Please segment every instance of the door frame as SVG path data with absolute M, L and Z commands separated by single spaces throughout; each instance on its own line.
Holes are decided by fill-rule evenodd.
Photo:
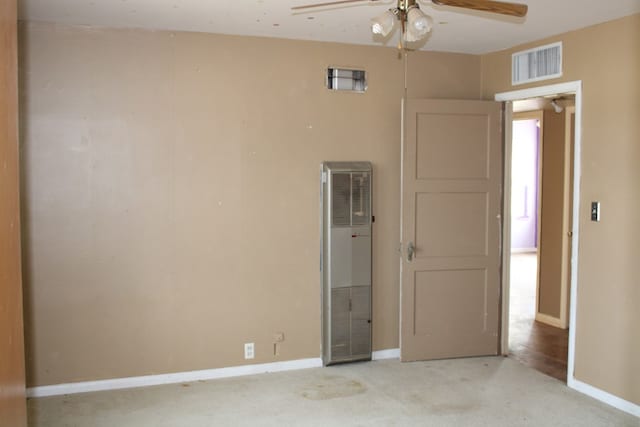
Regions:
M 571 216 L 573 196 L 574 191 L 571 174 L 573 166 L 573 160 L 572 156 L 573 150 L 575 130 L 576 126 L 575 118 L 576 110 L 575 106 L 568 106 L 564 108 L 565 120 L 565 155 L 563 185 L 564 189 L 563 210 L 563 233 L 572 232 L 572 216 Z M 569 328 L 569 313 L 570 309 L 569 304 L 571 298 L 568 298 L 568 288 L 571 280 L 570 275 L 572 269 L 568 267 L 571 262 L 571 254 L 570 243 L 567 239 L 563 239 L 562 256 L 561 302 L 560 321 L 562 328 Z M 570 270 L 567 275 L 567 267 Z
M 502 355 L 508 354 L 509 314 L 509 308 L 511 229 L 510 211 L 511 197 L 511 192 L 505 190 L 511 186 L 511 168 L 512 143 L 511 139 L 512 101 L 568 93 L 575 93 L 575 116 L 573 188 L 572 232 L 570 295 L 569 320 L 569 334 L 567 372 L 567 385 L 575 389 L 578 385 L 574 375 L 575 367 L 576 312 L 578 292 L 578 258 L 580 203 L 580 195 L 582 124 L 582 80 L 568 82 L 494 94 L 495 100 L 506 103 L 504 119 L 504 155 L 503 159 L 504 173 L 503 209 L 502 260 L 502 283 L 501 333 L 500 346 Z

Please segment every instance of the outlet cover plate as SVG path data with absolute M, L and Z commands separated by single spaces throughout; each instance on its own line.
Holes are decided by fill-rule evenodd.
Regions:
M 255 352 L 254 343 L 245 343 L 244 346 L 244 358 L 247 359 L 254 359 L 255 355 Z

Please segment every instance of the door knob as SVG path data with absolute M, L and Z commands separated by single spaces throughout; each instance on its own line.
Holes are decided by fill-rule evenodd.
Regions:
M 407 249 L 407 261 L 410 262 L 413 260 L 415 252 L 415 247 L 413 243 L 414 242 L 409 242 Z

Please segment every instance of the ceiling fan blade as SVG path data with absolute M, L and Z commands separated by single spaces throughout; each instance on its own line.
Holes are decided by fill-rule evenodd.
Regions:
M 329 6 L 343 4 L 353 3 L 367 1 L 378 1 L 376 0 L 337 0 L 339 1 L 335 1 L 320 3 L 312 4 L 300 6 L 295 6 L 290 9 L 292 10 L 300 10 L 310 8 Z
M 528 10 L 528 6 L 524 4 L 520 4 L 488 0 L 431 0 L 435 4 L 445 6 L 449 6 L 496 13 L 506 15 L 518 17 L 522 17 L 526 16 Z

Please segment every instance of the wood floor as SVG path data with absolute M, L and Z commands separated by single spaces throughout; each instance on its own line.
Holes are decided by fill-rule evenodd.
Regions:
M 543 324 L 534 320 L 535 314 L 536 285 L 535 285 L 537 258 L 535 254 L 514 254 L 511 259 L 510 315 L 509 340 L 509 356 L 530 367 L 566 383 L 567 371 L 568 331 Z

